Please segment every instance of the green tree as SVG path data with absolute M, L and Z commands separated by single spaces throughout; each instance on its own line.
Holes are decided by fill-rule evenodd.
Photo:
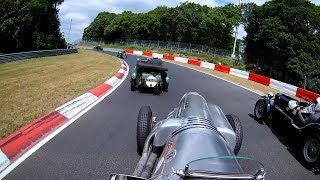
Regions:
M 130 11 L 126 11 L 121 14 L 118 15 L 111 21 L 109 25 L 104 28 L 104 35 L 105 39 L 117 39 L 122 38 L 120 39 L 131 38 L 135 38 L 136 36 L 137 35 L 133 33 L 137 25 L 136 21 L 134 21 L 135 17 L 136 19 L 138 15 L 133 13 Z
M 319 90 L 320 85 L 318 80 L 320 75 L 317 71 L 309 72 L 313 70 L 320 69 L 319 63 L 320 59 L 320 14 L 319 7 L 311 3 L 307 0 L 275 0 L 265 3 L 264 5 L 255 7 L 249 16 L 248 21 L 248 25 L 246 26 L 247 36 L 245 40 L 246 44 L 246 51 L 249 61 L 254 62 L 259 61 L 269 65 L 270 69 L 272 69 L 271 74 L 273 78 L 284 81 L 299 86 L 303 86 L 305 77 L 309 79 L 315 79 L 312 81 L 308 81 L 307 86 L 308 89 L 315 91 Z
M 116 14 L 107 12 L 103 12 L 99 13 L 92 23 L 86 28 L 84 30 L 83 36 L 86 37 L 93 37 L 97 38 L 105 36 L 104 35 L 104 30 L 111 22 L 116 16 Z
M 62 48 L 65 43 L 63 39 L 59 30 L 59 26 L 58 11 L 57 6 L 61 4 L 64 0 L 1 0 L 0 5 L 0 52 L 5 53 L 24 51 L 45 49 Z
M 103 37 L 107 40 L 132 38 L 131 39 L 155 40 L 166 41 L 175 41 L 187 43 L 193 43 L 214 46 L 220 48 L 224 48 L 231 49 L 233 41 L 232 35 L 234 26 L 238 24 L 240 19 L 240 14 L 239 7 L 231 4 L 229 4 L 223 7 L 211 8 L 207 6 L 202 6 L 195 3 L 185 2 L 176 7 L 172 8 L 160 6 L 146 13 L 141 13 L 137 14 L 130 12 L 125 12 L 116 15 L 111 18 L 103 18 L 100 16 L 111 15 L 105 11 L 103 15 L 99 14 L 96 18 L 84 31 L 84 37 L 98 37 Z M 103 36 L 101 33 L 101 29 L 105 30 Z
M 202 35 L 203 41 L 206 45 L 227 49 L 231 49 L 233 46 L 233 39 L 234 39 L 232 35 L 233 31 L 233 27 L 234 27 L 240 23 L 240 12 L 238 7 L 234 5 L 230 4 L 228 4 L 228 5 L 211 9 L 206 17 L 202 19 L 200 26 L 202 31 Z
M 241 23 L 246 27 L 249 23 L 250 15 L 252 15 L 252 11 L 258 6 L 254 3 L 243 3 L 241 6 Z

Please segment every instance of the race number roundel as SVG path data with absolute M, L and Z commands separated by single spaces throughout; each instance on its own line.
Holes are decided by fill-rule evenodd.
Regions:
M 157 85 L 157 81 L 155 77 L 153 76 L 149 76 L 146 80 L 146 85 L 149 87 L 155 87 Z

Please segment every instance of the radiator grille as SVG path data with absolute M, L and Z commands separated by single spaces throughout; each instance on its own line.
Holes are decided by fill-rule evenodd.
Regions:
M 203 128 L 211 130 L 216 132 L 220 134 L 221 135 L 220 133 L 214 125 L 213 122 L 207 119 L 199 117 L 188 117 L 184 123 L 176 130 L 172 133 L 172 137 L 173 137 L 183 131 L 188 130 L 186 129 L 197 128 Z

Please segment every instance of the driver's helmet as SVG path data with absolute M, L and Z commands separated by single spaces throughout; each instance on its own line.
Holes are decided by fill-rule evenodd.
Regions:
M 274 95 L 271 91 L 267 94 L 267 95 L 270 100 Z
M 315 106 L 315 110 L 316 112 L 320 112 L 320 97 L 316 98 L 314 102 Z
M 298 102 L 294 100 L 290 100 L 288 103 L 288 105 L 289 109 L 293 110 L 294 109 L 298 106 Z

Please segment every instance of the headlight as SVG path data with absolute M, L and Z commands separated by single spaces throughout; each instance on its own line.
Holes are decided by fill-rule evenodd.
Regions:
M 170 78 L 167 76 L 165 80 L 166 80 L 167 83 L 169 83 Z
M 135 79 L 136 77 L 136 73 L 132 73 L 132 79 Z

